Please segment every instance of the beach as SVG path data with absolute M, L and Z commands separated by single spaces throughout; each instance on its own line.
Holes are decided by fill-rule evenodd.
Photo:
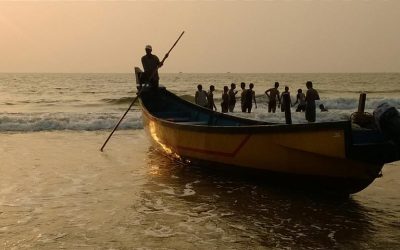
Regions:
M 143 130 L 122 130 L 113 136 L 103 152 L 98 151 L 109 131 L 81 132 L 69 131 L 1 134 L 0 201 L 0 242 L 3 249 L 54 249 L 58 248 L 77 249 L 121 249 L 125 248 L 158 249 L 286 249 L 290 248 L 315 249 L 337 248 L 346 249 L 395 249 L 399 247 L 400 227 L 400 202 L 397 190 L 400 184 L 400 166 L 398 162 L 384 166 L 383 176 L 363 191 L 352 196 L 346 200 L 338 200 L 312 195 L 294 190 L 288 190 L 232 175 L 227 175 L 174 161 L 152 147 Z
M 9 249 L 268 249 L 396 249 L 400 247 L 400 201 L 398 191 L 400 180 L 400 163 L 386 164 L 383 169 L 383 175 L 364 190 L 344 200 L 333 199 L 275 185 L 234 174 L 206 169 L 171 159 L 150 144 L 143 126 L 140 108 L 135 104 L 105 148 L 104 153 L 99 150 L 114 126 L 135 97 L 136 90 L 132 74 L 0 74 L 0 248 Z M 216 86 L 215 100 L 219 111 L 222 86 L 241 81 L 254 82 L 258 107 L 250 115 L 234 111 L 233 115 L 265 121 L 284 122 L 284 113 L 267 113 L 267 99 L 263 92 L 277 80 L 291 87 L 292 101 L 297 88 L 304 88 L 306 80 L 312 79 L 328 112 L 317 112 L 317 122 L 345 120 L 357 109 L 359 94 L 363 91 L 367 92 L 366 112 L 372 113 L 378 103 L 386 101 L 399 109 L 400 102 L 398 85 L 400 74 L 200 74 L 173 73 L 161 75 L 163 86 L 185 99 L 193 99 L 197 83 L 207 88 L 211 83 Z M 293 123 L 306 123 L 304 113 L 296 113 L 292 107 Z
M 133 204 L 130 198 L 141 192 L 139 187 L 145 182 L 145 175 L 136 173 L 144 170 L 146 147 L 138 147 L 134 134 L 128 137 L 115 136 L 114 143 L 118 142 L 129 150 L 123 150 L 111 141 L 106 152 L 102 153 L 98 150 L 104 137 L 95 133 L 48 133 L 44 132 L 33 134 L 10 134 L 1 136 L 2 149 L 1 180 L 1 215 L 0 237 L 3 247 L 10 248 L 14 247 L 39 248 L 45 247 L 52 248 L 66 247 L 70 248 L 90 246 L 112 246 L 113 238 L 110 234 L 121 220 L 120 213 Z M 97 245 L 100 239 L 104 244 Z M 122 141 L 117 138 L 121 137 Z

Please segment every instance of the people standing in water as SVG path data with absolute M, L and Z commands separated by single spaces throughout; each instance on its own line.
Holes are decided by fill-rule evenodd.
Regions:
M 319 107 L 321 112 L 328 112 L 328 109 L 325 108 L 323 104 L 320 104 Z
M 207 95 L 208 104 L 208 108 L 212 110 L 215 109 L 216 112 L 217 110 L 217 108 L 214 102 L 213 93 L 215 89 L 214 85 L 212 85 L 211 84 L 210 89 Z
M 245 86 L 246 84 L 243 82 L 241 82 L 241 87 L 242 91 L 241 96 L 241 108 L 242 112 L 246 112 L 246 93 L 247 89 L 246 91 Z
M 278 87 L 279 87 L 279 82 L 275 82 L 274 87 L 269 89 L 265 91 L 265 93 L 269 99 L 268 107 L 268 111 L 269 113 L 271 112 L 275 113 L 276 111 L 277 101 L 279 101 L 279 107 L 281 103 Z
M 162 67 L 163 65 L 157 56 L 152 54 L 152 46 L 148 44 L 145 48 L 146 54 L 141 59 L 144 71 L 141 78 L 141 83 L 145 83 L 149 83 L 150 87 L 154 88 L 158 88 L 159 84 L 159 81 L 158 68 Z M 141 88 L 141 84 L 140 84 L 139 88 Z M 167 54 L 166 57 L 168 56 Z
M 252 83 L 249 84 L 249 88 L 250 89 L 246 90 L 245 101 L 245 112 L 251 113 L 252 108 L 252 104 L 254 100 L 255 106 L 257 109 L 257 105 L 255 97 L 255 91 L 253 90 L 254 86 L 254 84 Z
M 282 112 L 285 112 L 285 109 L 288 108 L 290 109 L 291 105 L 292 107 L 291 99 L 290 95 L 289 88 L 288 86 L 285 86 L 285 90 L 286 91 L 282 92 L 281 97 L 280 99 L 282 100 L 281 109 Z M 288 107 L 286 107 L 286 103 L 283 103 L 284 97 L 286 95 L 290 96 L 289 97 L 288 101 L 289 100 L 290 101 Z
M 232 83 L 228 93 L 229 97 L 229 112 L 233 112 L 234 108 L 235 108 L 236 100 L 236 95 L 238 92 L 239 91 L 235 91 L 236 87 L 236 84 L 234 83 Z
M 316 106 L 315 101 L 320 99 L 318 92 L 313 88 L 313 84 L 311 81 L 307 81 L 306 84 L 307 89 L 308 89 L 306 93 L 306 99 L 305 97 L 306 104 L 305 117 L 308 122 L 315 122 L 316 118 Z
M 305 95 L 306 94 L 302 93 L 302 89 L 298 89 L 296 97 L 296 101 L 293 105 L 293 106 L 297 104 L 298 103 L 299 103 L 296 109 L 296 112 L 304 112 L 306 108 Z
M 202 89 L 202 85 L 200 83 L 197 87 L 198 90 L 196 91 L 195 96 L 195 103 L 200 106 L 204 107 L 208 107 L 207 93 L 206 91 Z
M 222 113 L 227 113 L 229 109 L 229 101 L 228 86 L 224 86 L 224 90 L 222 95 L 222 99 L 221 106 Z

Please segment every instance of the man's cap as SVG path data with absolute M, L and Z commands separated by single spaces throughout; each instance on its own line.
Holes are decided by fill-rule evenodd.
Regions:
M 146 49 L 152 50 L 152 46 L 150 45 L 146 45 L 145 49 L 148 50 Z

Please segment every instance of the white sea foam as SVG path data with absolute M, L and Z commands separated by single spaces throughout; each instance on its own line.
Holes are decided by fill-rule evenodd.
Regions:
M 347 110 L 356 110 L 358 106 L 359 100 L 357 96 L 357 98 L 353 97 L 325 97 L 321 96 L 321 100 L 316 101 L 317 107 L 322 103 L 326 108 L 330 109 Z M 367 98 L 365 109 L 375 109 L 381 102 L 386 102 L 395 107 L 400 108 L 400 98 Z M 256 96 L 256 100 L 259 106 L 262 105 L 266 105 L 268 101 L 267 97 L 264 95 Z M 291 98 L 294 104 L 296 100 L 295 97 L 292 93 Z M 221 102 L 219 98 L 217 98 L 217 102 Z M 238 104 L 236 108 L 239 108 Z
M 121 114 L 91 113 L 0 113 L 0 131 L 13 131 L 17 132 L 32 131 L 49 131 L 66 130 L 87 131 L 91 131 L 109 129 L 113 128 L 120 118 Z M 124 121 L 120 124 L 119 129 L 139 129 L 143 128 L 142 122 L 140 117 L 140 113 L 134 113 L 126 117 Z
M 316 103 L 318 104 L 323 103 L 325 107 L 329 109 L 348 110 L 355 110 L 357 109 L 359 100 L 354 98 L 331 98 L 329 99 L 321 100 Z M 386 102 L 395 107 L 400 108 L 400 99 L 394 98 L 389 98 L 385 99 L 381 98 L 377 99 L 378 98 L 369 98 L 371 99 L 367 99 L 365 108 L 373 110 L 374 109 L 382 102 Z
M 158 238 L 166 238 L 174 236 L 175 234 L 172 228 L 168 226 L 157 224 L 159 223 L 155 223 L 155 225 L 145 230 L 144 233 L 146 235 Z

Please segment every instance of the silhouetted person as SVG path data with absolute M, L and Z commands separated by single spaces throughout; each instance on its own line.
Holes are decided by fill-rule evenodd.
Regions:
M 296 109 L 296 112 L 304 112 L 306 108 L 305 95 L 306 94 L 302 93 L 302 89 L 298 89 L 296 97 L 296 101 L 293 105 L 293 106 L 297 104 L 298 103 L 299 103 Z
M 236 95 L 238 92 L 239 91 L 235 91 L 236 87 L 236 85 L 237 84 L 233 83 L 232 82 L 231 87 L 228 92 L 229 98 L 229 112 L 233 112 L 234 108 L 235 108 L 236 100 Z
M 315 122 L 316 118 L 316 106 L 315 101 L 320 99 L 319 96 L 318 92 L 314 89 L 313 90 L 313 85 L 311 81 L 307 81 L 306 86 L 308 90 L 307 89 L 306 96 L 306 104 L 305 117 L 307 121 L 311 122 Z
M 242 91 L 241 96 L 241 108 L 242 112 L 246 112 L 246 93 L 247 89 L 246 91 L 245 86 L 246 84 L 243 82 L 241 82 L 241 87 Z
M 275 82 L 274 88 L 271 88 L 265 91 L 265 93 L 269 99 L 268 106 L 268 111 L 270 114 L 271 110 L 274 114 L 276 111 L 277 101 L 279 101 L 279 107 L 281 102 L 278 88 L 279 86 L 279 82 Z
M 207 96 L 208 102 L 208 108 L 212 110 L 215 109 L 216 112 L 217 110 L 217 108 L 214 102 L 213 93 L 215 89 L 214 85 L 212 85 L 211 84 L 210 89 Z
M 328 112 L 328 109 L 325 108 L 323 104 L 320 104 L 319 107 L 321 112 Z
M 224 91 L 222 95 L 222 99 L 221 106 L 222 113 L 227 113 L 229 108 L 229 97 L 228 90 L 229 90 L 228 86 L 224 86 Z
M 286 91 L 282 92 L 281 97 L 280 99 L 282 100 L 281 109 L 282 112 L 285 112 L 285 109 L 288 108 L 290 109 L 291 105 L 292 107 L 291 99 L 290 95 L 289 88 L 288 86 L 285 86 L 285 90 Z M 287 108 L 286 106 L 283 102 L 284 95 L 289 95 L 289 99 L 287 99 L 291 102 L 289 102 L 289 106 Z
M 196 91 L 195 96 L 195 103 L 200 106 L 204 107 L 208 107 L 207 92 L 202 89 L 202 85 L 200 83 L 197 87 L 198 90 Z
M 252 106 L 253 100 L 255 104 L 256 109 L 257 107 L 255 96 L 255 93 L 253 89 L 254 88 L 254 84 L 252 83 L 249 84 L 249 88 L 250 89 L 246 90 L 245 103 L 245 111 L 251 114 Z
M 150 44 L 145 47 L 146 55 L 141 58 L 142 63 L 144 71 L 142 75 L 142 77 L 141 82 L 148 83 L 149 83 L 152 88 L 158 88 L 159 82 L 158 68 L 162 67 L 162 64 L 157 56 L 152 54 L 152 48 Z

